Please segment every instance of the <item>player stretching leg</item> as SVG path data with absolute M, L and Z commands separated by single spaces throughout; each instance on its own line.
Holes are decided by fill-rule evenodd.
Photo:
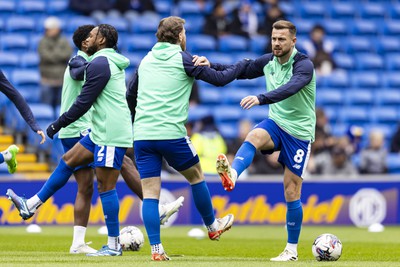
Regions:
M 165 158 L 169 165 L 181 173 L 190 184 L 195 205 L 208 229 L 208 235 L 211 240 L 219 240 L 221 234 L 231 228 L 234 219 L 232 213 L 220 219 L 216 219 L 214 213 L 209 191 L 200 165 L 198 156 L 186 132 L 185 123 L 188 117 L 189 97 L 194 79 L 200 79 L 221 86 L 230 82 L 241 74 L 248 62 L 242 61 L 235 65 L 226 66 L 218 64 L 211 66 L 195 66 L 193 57 L 186 51 L 186 36 L 184 26 L 185 21 L 178 17 L 169 17 L 160 21 L 156 35 L 158 40 L 151 51 L 142 60 L 137 72 L 129 83 L 127 95 L 128 104 L 134 119 L 134 146 L 136 161 L 142 182 L 144 200 L 142 210 L 145 227 L 151 244 L 152 260 L 157 261 L 170 260 L 161 244 L 158 208 L 161 182 L 160 178 L 162 159 Z
M 217 159 L 216 167 L 222 181 L 223 187 L 228 191 L 233 190 L 237 179 L 244 170 L 249 167 L 257 149 L 266 154 L 281 150 L 278 161 L 284 166 L 284 193 L 287 204 L 286 222 L 288 237 L 286 249 L 278 256 L 269 260 L 274 261 L 294 261 L 298 260 L 297 248 L 303 217 L 302 205 L 300 200 L 303 175 L 307 165 L 312 141 L 314 140 L 315 122 L 315 94 L 316 88 L 313 64 L 307 56 L 297 51 L 295 47 L 296 39 L 296 27 L 289 21 L 279 21 L 274 23 L 271 38 L 273 53 L 264 55 L 249 64 L 244 75 L 239 78 L 250 79 L 265 75 L 267 83 L 267 93 L 243 98 L 240 104 L 245 110 L 257 105 L 270 104 L 269 117 L 258 124 L 247 136 L 245 141 L 237 152 L 231 167 L 225 155 L 221 154 Z

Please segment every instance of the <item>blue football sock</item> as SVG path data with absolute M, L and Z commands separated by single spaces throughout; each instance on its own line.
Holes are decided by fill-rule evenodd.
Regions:
M 43 203 L 45 202 L 67 183 L 72 174 L 74 169 L 68 166 L 63 159 L 61 159 L 58 165 L 49 178 L 38 193 L 39 194 L 37 194 L 39 198 Z
M 105 218 L 105 222 L 107 227 L 108 232 L 108 236 L 115 237 L 119 236 L 119 217 L 118 219 L 119 211 L 119 201 L 117 193 L 118 192 L 114 189 L 112 190 L 100 193 L 100 197 L 103 209 L 103 213 Z
M 150 245 L 155 245 L 161 243 L 160 236 L 160 230 L 159 201 L 160 200 L 156 199 L 145 198 L 143 201 L 142 210 L 143 220 L 146 230 L 150 243 Z
M 207 185 L 205 181 L 203 181 L 197 184 L 191 185 L 193 198 L 197 209 L 202 217 L 205 224 L 207 226 L 211 225 L 215 220 L 215 217 L 210 194 Z
M 254 156 L 256 152 L 256 149 L 250 142 L 246 141 L 241 145 L 235 156 L 234 160 L 232 164 L 232 168 L 236 170 L 237 174 L 238 178 L 242 172 L 249 167 L 253 160 Z
M 0 153 L 0 164 L 4 162 L 5 161 L 4 158 L 3 154 Z
M 299 239 L 301 228 L 303 217 L 303 212 L 301 200 L 300 199 L 292 202 L 287 202 L 287 209 L 286 218 L 288 237 L 288 243 L 297 244 Z

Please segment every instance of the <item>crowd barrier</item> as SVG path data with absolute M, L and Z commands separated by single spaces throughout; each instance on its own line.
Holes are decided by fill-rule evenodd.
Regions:
M 400 202 L 399 198 L 400 178 L 392 176 L 384 176 L 373 179 L 340 179 L 333 176 L 328 179 L 316 179 L 304 181 L 301 200 L 303 204 L 303 222 L 307 225 L 346 225 L 367 226 L 373 223 L 381 223 L 385 225 L 400 225 Z M 235 214 L 235 224 L 273 224 L 285 224 L 286 206 L 283 193 L 282 179 L 272 179 L 264 176 L 249 180 L 238 181 L 235 190 L 228 192 L 224 191 L 219 181 L 214 177 L 207 180 L 217 218 L 229 213 Z M 0 182 L 0 225 L 21 225 L 33 223 L 44 225 L 68 225 L 73 224 L 73 205 L 78 187 L 73 179 L 69 182 L 42 206 L 30 220 L 24 222 L 19 216 L 17 211 L 5 195 L 7 188 L 12 188 L 16 193 L 30 197 L 40 189 L 44 182 L 7 179 Z M 185 202 L 180 211 L 169 220 L 168 224 L 186 225 L 191 224 L 202 224 L 201 218 L 196 211 L 191 194 L 190 186 L 180 177 L 176 179 L 163 180 L 162 185 L 161 202 L 169 202 L 180 196 L 185 196 Z M 141 200 L 131 192 L 123 181 L 118 181 L 117 186 L 118 196 L 120 200 L 120 210 L 119 215 L 121 225 L 142 225 L 141 212 Z M 104 224 L 101 202 L 95 189 L 89 224 Z

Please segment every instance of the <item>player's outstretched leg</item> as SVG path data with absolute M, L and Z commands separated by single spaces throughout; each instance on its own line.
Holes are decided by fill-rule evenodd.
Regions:
M 8 168 L 8 172 L 11 174 L 15 173 L 17 166 L 16 154 L 19 152 L 19 148 L 15 145 L 10 145 L 5 151 L 1 152 L 2 155 L 6 163 Z
M 8 189 L 6 193 L 6 194 L 8 197 L 14 204 L 20 215 L 24 220 L 28 220 L 30 218 L 34 215 L 34 212 L 31 212 L 28 207 L 26 198 L 18 196 L 12 189 Z
M 274 258 L 271 258 L 270 261 L 274 261 L 278 262 L 285 261 L 297 261 L 298 259 L 298 258 L 297 254 L 296 254 L 290 250 L 289 249 L 285 249 L 280 255 Z
M 168 220 L 171 216 L 179 210 L 179 208 L 183 206 L 184 198 L 183 196 L 180 196 L 178 199 L 170 203 L 159 205 L 160 223 L 162 225 L 164 225 Z
M 235 170 L 231 168 L 231 167 L 227 158 L 224 154 L 219 154 L 217 158 L 216 167 L 216 169 L 221 179 L 222 183 L 223 186 L 226 191 L 231 191 L 234 189 L 237 178 L 237 174 Z
M 229 214 L 222 218 L 216 219 L 218 225 L 215 231 L 209 231 L 208 234 L 210 239 L 218 241 L 219 240 L 221 235 L 226 231 L 227 231 L 231 228 L 234 221 L 234 216 L 233 214 Z

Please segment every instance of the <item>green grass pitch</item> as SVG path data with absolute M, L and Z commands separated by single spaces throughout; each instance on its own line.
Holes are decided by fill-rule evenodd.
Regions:
M 122 257 L 104 257 L 94 258 L 83 255 L 72 255 L 68 253 L 72 238 L 72 226 L 67 226 L 42 227 L 42 234 L 27 234 L 24 227 L 0 227 L 0 266 L 27 266 L 97 266 L 117 267 L 128 266 L 201 266 L 208 267 L 221 266 L 225 267 L 270 266 L 353 266 L 361 267 L 389 266 L 400 266 L 400 227 L 386 227 L 384 232 L 378 233 L 371 233 L 364 229 L 352 227 L 340 227 L 308 226 L 303 227 L 300 239 L 299 249 L 299 261 L 283 263 L 275 262 L 269 262 L 269 258 L 276 256 L 281 252 L 286 243 L 286 231 L 283 226 L 235 226 L 224 234 L 219 242 L 211 241 L 205 238 L 200 240 L 188 237 L 187 233 L 193 227 L 185 226 L 175 226 L 161 230 L 164 247 L 171 258 L 170 262 L 150 262 L 150 247 L 146 237 L 145 244 L 139 252 L 125 252 Z M 337 235 L 343 243 L 343 250 L 342 257 L 336 262 L 317 262 L 313 257 L 311 251 L 312 242 L 318 235 L 327 232 Z M 98 226 L 90 226 L 85 240 L 94 242 L 90 245 L 95 248 L 99 248 L 106 243 L 107 236 L 97 234 Z

